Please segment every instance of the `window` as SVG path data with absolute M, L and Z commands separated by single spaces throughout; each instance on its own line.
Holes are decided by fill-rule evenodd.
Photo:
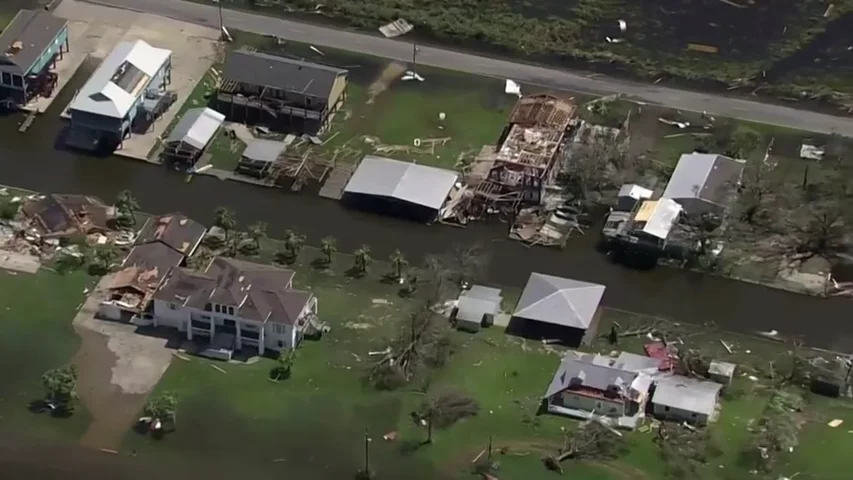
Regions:
M 306 106 L 311 106 L 312 104 L 312 98 L 310 97 L 306 97 L 305 102 Z
M 170 310 L 178 310 L 178 306 L 176 304 L 170 303 L 168 305 Z
M 666 406 L 664 407 L 664 411 L 668 412 L 670 411 L 670 407 Z
M 2 72 L 2 83 L 6 85 L 12 85 L 11 77 L 10 73 L 6 72 Z
M 216 304 L 215 306 L 214 304 L 214 311 L 217 313 L 222 313 L 220 305 Z
M 279 340 L 278 343 L 278 347 L 280 348 L 284 348 L 284 342 L 281 340 Z
M 14 75 L 12 78 L 12 82 L 13 86 L 20 88 L 24 87 L 23 86 L 23 79 L 22 77 L 18 75 Z
M 228 314 L 230 315 L 234 315 L 234 307 L 230 306 L 228 308 Z

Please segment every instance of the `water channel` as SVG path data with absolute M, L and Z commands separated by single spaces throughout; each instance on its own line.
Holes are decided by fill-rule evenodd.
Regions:
M 606 285 L 605 306 L 665 317 L 682 322 L 715 323 L 727 329 L 747 331 L 776 329 L 785 334 L 801 336 L 815 346 L 843 349 L 853 348 L 853 324 L 845 323 L 853 311 L 853 303 L 848 300 L 812 298 L 736 281 L 667 268 L 650 271 L 634 271 L 616 264 L 593 249 L 596 235 L 592 234 L 571 241 L 564 250 L 529 248 L 506 238 L 506 225 L 473 225 L 463 229 L 440 226 L 426 226 L 346 209 L 307 190 L 300 193 L 258 187 L 201 176 L 187 183 L 184 176 L 155 165 L 116 157 L 96 158 L 57 149 L 57 139 L 64 125 L 57 115 L 88 75 L 95 66 L 85 63 L 47 112 L 24 135 L 16 131 L 21 115 L 0 116 L 0 183 L 47 192 L 80 193 L 100 196 L 109 202 L 121 189 L 131 189 L 144 210 L 154 213 L 181 211 L 203 222 L 209 222 L 216 206 L 233 208 L 240 223 L 267 222 L 270 236 L 280 236 L 290 227 L 306 234 L 311 242 L 332 234 L 346 251 L 366 243 L 382 258 L 398 247 L 413 261 L 427 254 L 444 252 L 458 244 L 482 243 L 491 253 L 490 282 L 521 287 L 531 271 L 550 273 Z

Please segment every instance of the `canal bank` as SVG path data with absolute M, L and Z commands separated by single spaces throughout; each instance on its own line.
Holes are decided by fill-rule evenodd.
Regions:
M 295 229 L 307 235 L 311 244 L 328 235 L 336 236 L 343 250 L 351 250 L 362 244 L 370 244 L 376 255 L 384 257 L 399 247 L 414 262 L 427 254 L 443 252 L 458 244 L 482 243 L 492 255 L 489 276 L 494 283 L 521 286 L 531 271 L 561 275 L 606 285 L 605 306 L 669 318 L 680 322 L 713 323 L 735 331 L 778 330 L 785 334 L 801 336 L 815 346 L 846 350 L 853 350 L 853 327 L 844 321 L 853 311 L 850 300 L 812 298 L 745 283 L 667 268 L 650 271 L 634 271 L 615 264 L 594 250 L 595 235 L 570 240 L 565 251 L 527 247 L 506 238 L 506 224 L 480 224 L 461 229 L 430 227 L 345 209 L 339 203 L 322 199 L 308 189 L 300 193 L 269 189 L 202 176 L 187 184 L 184 175 L 157 166 L 113 157 L 89 157 L 57 149 L 56 141 L 64 124 L 57 118 L 61 107 L 91 72 L 92 65 L 84 64 L 51 109 L 44 113 L 27 133 L 17 134 L 17 123 L 24 119 L 18 115 L 0 117 L 0 182 L 40 191 L 93 194 L 111 201 L 120 190 L 131 189 L 145 211 L 156 213 L 178 210 L 209 224 L 216 206 L 226 206 L 233 209 L 241 226 L 262 220 L 268 224 L 270 237 L 282 237 L 286 229 Z

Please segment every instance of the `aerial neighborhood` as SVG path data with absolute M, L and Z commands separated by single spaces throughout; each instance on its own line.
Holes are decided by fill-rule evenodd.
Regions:
M 848 47 L 832 35 L 851 22 L 853 6 L 780 3 L 772 23 L 753 2 L 734 0 L 690 7 L 666 0 L 653 11 L 620 1 L 606 17 L 596 2 L 580 6 L 494 4 L 501 14 L 443 0 L 403 8 L 396 4 L 223 1 L 53 0 L 0 5 L 0 353 L 0 438 L 0 469 L 15 478 L 38 478 L 44 468 L 88 478 L 170 477 L 189 470 L 215 479 L 243 475 L 318 479 L 582 479 L 847 480 L 852 470 L 853 329 L 847 321 L 853 311 L 853 128 Z

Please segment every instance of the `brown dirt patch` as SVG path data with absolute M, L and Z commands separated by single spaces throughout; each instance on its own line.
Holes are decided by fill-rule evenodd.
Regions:
M 108 348 L 106 336 L 85 328 L 76 328 L 81 338 L 81 346 L 71 362 L 78 367 L 79 375 L 77 389 L 81 400 L 92 416 L 92 422 L 80 441 L 81 445 L 98 449 L 103 448 L 114 449 L 120 445 L 122 438 L 143 406 L 146 396 L 142 394 L 129 394 L 122 392 L 121 388 L 111 382 L 112 370 L 118 359 L 116 355 Z

